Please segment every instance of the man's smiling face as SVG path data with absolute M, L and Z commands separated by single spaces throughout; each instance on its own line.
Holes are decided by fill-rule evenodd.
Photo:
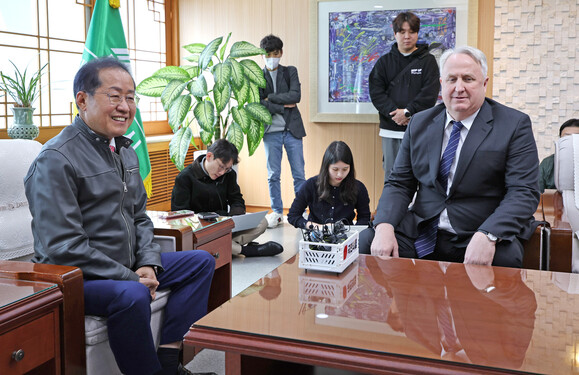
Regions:
M 135 98 L 135 88 L 133 80 L 129 73 L 120 68 L 106 68 L 99 71 L 99 79 L 101 84 L 92 95 L 86 92 L 79 92 L 77 95 L 77 105 L 79 106 L 80 116 L 91 129 L 96 133 L 109 139 L 125 134 L 129 126 L 131 125 L 136 112 L 136 107 L 133 101 L 127 100 L 127 98 Z M 120 96 L 122 100 L 119 104 L 111 104 L 110 96 Z

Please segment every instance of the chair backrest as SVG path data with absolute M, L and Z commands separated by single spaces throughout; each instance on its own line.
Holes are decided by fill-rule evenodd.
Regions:
M 33 253 L 33 238 L 31 228 L 31 222 L 32 218 L 29 210 L 24 187 L 24 179 L 32 162 L 38 155 L 42 146 L 39 142 L 30 140 L 0 139 L 0 259 L 7 260 L 29 256 Z
M 576 134 L 560 138 L 555 143 L 554 172 L 554 181 L 558 191 L 573 190 L 578 190 L 575 185 L 576 175 L 579 184 L 579 135 Z M 574 147 L 575 144 L 578 147 Z

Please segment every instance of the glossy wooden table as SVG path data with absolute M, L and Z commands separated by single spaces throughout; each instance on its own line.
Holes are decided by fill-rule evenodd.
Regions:
M 155 235 L 171 236 L 176 238 L 176 247 L 177 251 L 197 249 L 208 251 L 215 257 L 216 261 L 215 271 L 212 282 L 210 293 L 208 309 L 210 311 L 216 308 L 231 298 L 231 266 L 232 256 L 231 252 L 232 236 L 231 232 L 234 226 L 233 220 L 227 219 L 215 222 L 211 222 L 197 219 L 196 215 L 189 217 L 179 219 L 167 220 L 163 218 L 166 212 L 160 211 L 148 211 L 147 213 L 153 222 Z
M 403 259 L 381 259 L 363 255 L 341 275 L 305 271 L 298 268 L 298 261 L 293 258 L 277 269 L 279 277 L 267 287 L 273 289 L 264 294 L 265 287 L 252 286 L 253 293 L 237 296 L 194 324 L 185 337 L 186 348 L 192 345 L 226 351 L 226 374 L 278 374 L 286 365 L 275 360 L 341 369 L 370 374 L 445 374 L 476 373 L 480 374 L 517 373 L 565 374 L 579 372 L 579 274 L 571 274 L 482 266 L 466 266 L 462 264 Z
M 63 298 L 58 286 L 54 284 L 0 278 L 0 373 L 5 375 L 31 373 L 38 374 L 51 374 L 56 375 L 61 373 L 60 342 L 60 321 L 59 316 Z

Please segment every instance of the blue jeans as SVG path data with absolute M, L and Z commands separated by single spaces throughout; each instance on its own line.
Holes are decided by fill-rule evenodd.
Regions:
M 137 281 L 107 280 L 84 280 L 85 314 L 107 317 L 107 323 L 110 346 L 120 370 L 125 374 L 153 374 L 162 368 L 157 356 L 150 327 L 151 312 L 150 308 L 151 296 L 148 288 Z M 160 345 L 181 341 L 191 325 L 206 314 L 209 291 L 214 270 L 215 261 L 210 253 L 201 250 L 161 253 L 162 266 L 166 270 L 157 277 L 159 284 L 158 290 L 172 289 L 165 310 L 165 319 L 161 334 Z
M 283 153 L 283 147 L 285 147 L 293 178 L 294 192 L 295 194 L 305 181 L 305 176 L 304 167 L 305 163 L 303 155 L 303 144 L 302 139 L 294 137 L 288 130 L 280 132 L 266 133 L 263 138 L 267 163 L 268 175 L 268 183 L 272 210 L 277 213 L 283 213 L 283 205 L 280 186 L 281 164 Z

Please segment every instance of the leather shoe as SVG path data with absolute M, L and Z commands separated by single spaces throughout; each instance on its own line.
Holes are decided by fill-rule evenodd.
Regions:
M 241 254 L 247 257 L 270 256 L 279 254 L 283 251 L 283 247 L 278 243 L 273 241 L 269 241 L 263 244 L 260 244 L 256 242 L 251 242 L 244 246 L 242 248 Z
M 217 375 L 216 373 L 212 372 L 204 372 L 198 373 L 196 372 L 194 373 L 185 368 L 182 364 L 179 364 L 177 375 Z

